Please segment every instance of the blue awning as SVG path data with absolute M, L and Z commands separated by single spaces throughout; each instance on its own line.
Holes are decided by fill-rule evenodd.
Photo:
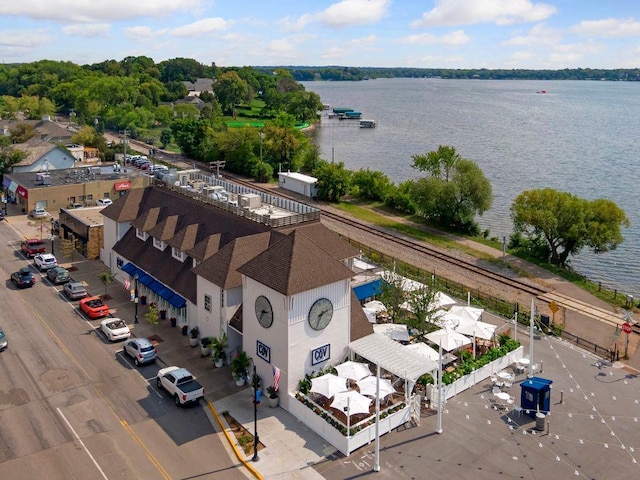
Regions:
M 160 291 L 165 288 L 163 284 L 160 282 L 156 280 L 152 280 L 154 281 L 149 285 L 148 286 L 149 289 L 155 293 L 159 294 Z
M 184 307 L 186 304 L 186 300 L 178 294 L 174 294 L 168 301 L 172 306 L 179 309 Z
M 133 276 L 138 269 L 135 265 L 130 262 L 121 267 L 121 269 L 127 273 Z
M 138 281 L 147 287 L 153 283 L 154 279 L 149 275 L 141 271 L 140 270 Z
M 358 286 L 353 288 L 355 294 L 359 301 L 369 298 L 381 293 L 382 289 L 382 279 L 377 279 L 377 280 L 364 284 Z
M 171 300 L 169 299 L 175 295 L 175 293 L 170 289 L 171 288 L 165 287 L 160 290 L 161 291 L 156 292 L 160 297 L 168 301 Z

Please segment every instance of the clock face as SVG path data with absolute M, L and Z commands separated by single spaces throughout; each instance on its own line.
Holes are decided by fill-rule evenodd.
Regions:
M 255 311 L 256 317 L 261 326 L 265 328 L 269 328 L 273 322 L 273 312 L 272 307 L 267 297 L 261 295 L 256 298 L 255 305 Z
M 333 306 L 330 300 L 326 298 L 321 298 L 314 303 L 310 309 L 308 319 L 311 328 L 318 331 L 327 327 L 332 319 L 333 313 Z

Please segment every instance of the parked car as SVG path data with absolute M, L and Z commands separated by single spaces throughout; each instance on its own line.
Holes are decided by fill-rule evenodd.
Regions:
M 31 217 L 38 219 L 41 218 L 45 218 L 49 216 L 48 212 L 43 208 L 39 207 L 38 207 L 33 210 L 30 212 Z
M 107 198 L 101 198 L 97 200 L 96 204 L 99 206 L 108 206 L 112 204 L 113 203 L 111 199 Z
M 19 271 L 12 273 L 11 278 L 12 282 L 19 288 L 30 288 L 35 284 L 36 280 L 34 275 L 30 267 L 22 267 Z
M 6 336 L 3 330 L 0 327 L 0 351 L 1 351 L 5 350 L 8 346 L 8 341 Z
M 157 349 L 148 338 L 136 338 L 126 342 L 124 345 L 124 352 L 132 358 L 136 366 L 147 363 L 155 362 L 157 355 Z
M 197 403 L 200 399 L 204 397 L 204 387 L 197 382 L 193 376 L 187 369 L 174 366 L 170 366 L 158 371 L 157 378 L 157 387 L 161 390 L 165 390 L 173 397 L 174 401 L 177 406 L 183 406 L 189 403 Z
M 67 208 L 72 209 L 83 208 L 83 204 L 78 202 L 73 202 L 72 204 L 71 202 Z
M 131 333 L 130 330 L 125 321 L 119 318 L 109 318 L 101 321 L 100 325 L 100 329 L 107 338 L 112 342 L 121 340 L 125 340 L 129 338 Z
M 42 253 L 34 256 L 33 258 L 34 262 L 34 266 L 42 272 L 48 270 L 52 268 L 57 267 L 57 261 L 56 257 L 52 254 L 46 253 Z
M 46 249 L 45 245 L 43 241 L 39 239 L 27 239 L 21 243 L 21 251 L 27 258 L 31 258 L 38 254 L 45 253 Z
M 68 270 L 62 267 L 57 266 L 57 267 L 52 268 L 47 271 L 47 278 L 54 284 L 62 284 L 67 283 L 70 279 L 70 275 Z
M 63 290 L 68 299 L 73 300 L 81 299 L 87 296 L 87 292 L 82 282 L 70 282 L 64 285 Z
M 79 302 L 79 306 L 80 310 L 86 314 L 90 319 L 95 319 L 103 317 L 109 315 L 109 308 L 102 300 L 99 296 L 91 296 L 93 297 L 84 298 Z

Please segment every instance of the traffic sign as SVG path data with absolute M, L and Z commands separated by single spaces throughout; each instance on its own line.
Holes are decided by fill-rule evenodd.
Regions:
M 630 334 L 632 331 L 631 325 L 629 323 L 625 322 L 622 326 L 622 331 L 627 334 Z
M 554 314 L 558 312 L 559 308 L 558 304 L 554 301 L 551 301 L 549 304 L 549 308 Z

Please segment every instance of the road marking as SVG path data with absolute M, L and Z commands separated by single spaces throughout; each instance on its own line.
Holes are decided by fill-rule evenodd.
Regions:
M 108 478 L 94 457 L 84 443 L 63 413 L 59 407 L 56 410 L 76 439 L 80 444 L 94 464 L 104 479 L 108 480 Z

